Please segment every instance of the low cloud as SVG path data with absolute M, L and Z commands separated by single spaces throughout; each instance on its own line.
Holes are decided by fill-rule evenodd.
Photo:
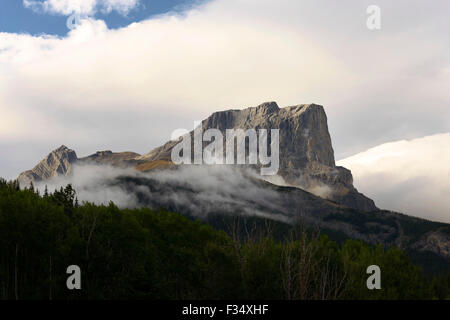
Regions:
M 381 145 L 337 162 L 339 165 L 349 168 L 353 172 L 355 186 L 362 192 L 373 199 L 379 207 L 397 211 L 427 219 L 450 223 L 450 133 L 422 137 L 418 139 L 397 141 Z
M 300 177 L 296 179 L 290 183 L 286 182 L 282 176 L 278 175 L 274 175 L 270 176 L 263 176 L 264 180 L 275 185 L 281 186 L 294 187 L 302 189 L 307 191 L 315 195 L 325 199 L 332 199 L 335 190 L 331 187 L 317 180 L 312 180 L 309 176 L 307 180 L 303 179 L 305 178 Z
M 107 204 L 112 201 L 121 208 L 132 208 L 136 206 L 138 202 L 136 197 L 133 193 L 124 191 L 120 186 L 112 186 L 111 182 L 119 176 L 137 176 L 139 173 L 132 169 L 125 169 L 112 167 L 104 165 L 103 166 L 93 165 L 77 165 L 75 164 L 71 175 L 55 177 L 45 182 L 36 183 L 36 187 L 42 193 L 47 185 L 49 192 L 52 192 L 56 189 L 64 188 L 67 184 L 71 184 L 77 192 L 77 196 L 80 201 L 86 201 L 98 204 Z
M 79 201 L 86 201 L 98 204 L 107 204 L 112 201 L 121 208 L 132 208 L 145 206 L 156 209 L 161 207 L 178 212 L 202 218 L 211 213 L 229 213 L 269 218 L 286 222 L 290 221 L 283 206 L 283 200 L 276 191 L 261 183 L 256 172 L 249 169 L 238 169 L 232 166 L 221 165 L 213 166 L 181 166 L 176 169 L 154 171 L 147 173 L 142 173 L 132 169 L 124 169 L 107 166 L 89 165 L 74 165 L 71 176 L 57 177 L 45 182 L 35 184 L 41 193 L 48 187 L 49 193 L 70 183 L 75 188 Z

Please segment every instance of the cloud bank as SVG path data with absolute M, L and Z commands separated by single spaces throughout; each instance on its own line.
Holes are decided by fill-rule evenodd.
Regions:
M 121 208 L 133 208 L 145 206 L 155 209 L 164 208 L 178 212 L 203 218 L 210 213 L 228 213 L 264 217 L 286 222 L 290 221 L 283 205 L 284 201 L 277 192 L 258 182 L 260 177 L 256 171 L 246 170 L 239 170 L 232 166 L 219 165 L 215 166 L 182 166 L 174 170 L 164 170 L 142 173 L 132 169 L 122 169 L 114 167 L 83 164 L 85 165 L 74 164 L 72 175 L 52 178 L 54 179 L 36 184 L 41 193 L 48 187 L 49 193 L 70 183 L 75 188 L 79 201 L 86 201 L 98 204 L 107 204 L 112 201 Z M 289 214 L 293 215 L 293 209 L 289 207 Z
M 417 139 L 399 141 L 383 144 L 351 157 L 339 161 L 337 164 L 348 168 L 353 172 L 355 186 L 362 192 L 374 199 L 378 207 L 397 211 L 423 218 L 450 223 L 450 133 L 429 136 Z

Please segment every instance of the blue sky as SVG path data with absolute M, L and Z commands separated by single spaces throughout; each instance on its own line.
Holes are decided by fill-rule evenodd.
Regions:
M 2 0 L 0 8 L 0 32 L 17 33 L 26 33 L 34 35 L 47 34 L 65 36 L 69 30 L 66 25 L 67 16 L 60 14 L 39 13 L 25 7 L 22 0 Z M 113 11 L 107 15 L 100 12 L 96 13 L 94 18 L 104 20 L 110 29 L 123 27 L 133 22 L 141 21 L 153 16 L 171 11 L 179 11 L 186 7 L 199 2 L 198 0 L 140 0 L 139 6 L 133 9 L 125 16 Z M 42 2 L 45 0 L 37 0 L 36 1 Z

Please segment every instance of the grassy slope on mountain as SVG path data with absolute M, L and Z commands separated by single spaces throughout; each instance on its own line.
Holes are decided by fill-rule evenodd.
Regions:
M 154 161 L 142 162 L 137 165 L 136 166 L 135 168 L 139 171 L 144 172 L 149 171 L 155 169 L 163 169 L 168 168 L 173 166 L 173 163 L 169 161 L 161 160 L 156 160 Z

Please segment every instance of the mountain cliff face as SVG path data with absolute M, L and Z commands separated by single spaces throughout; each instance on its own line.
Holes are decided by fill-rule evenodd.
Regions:
M 274 102 L 267 102 L 258 106 L 241 110 L 229 110 L 214 113 L 202 122 L 203 131 L 212 128 L 220 130 L 224 136 L 227 129 L 279 129 L 280 165 L 278 174 L 283 177 L 287 185 L 299 187 L 346 206 L 364 211 L 372 211 L 377 209 L 373 201 L 357 191 L 353 186 L 353 179 L 350 170 L 335 165 L 334 153 L 328 129 L 327 118 L 323 107 L 315 104 L 305 104 L 281 108 Z M 171 151 L 178 141 L 170 141 L 137 159 L 142 162 L 171 161 Z

